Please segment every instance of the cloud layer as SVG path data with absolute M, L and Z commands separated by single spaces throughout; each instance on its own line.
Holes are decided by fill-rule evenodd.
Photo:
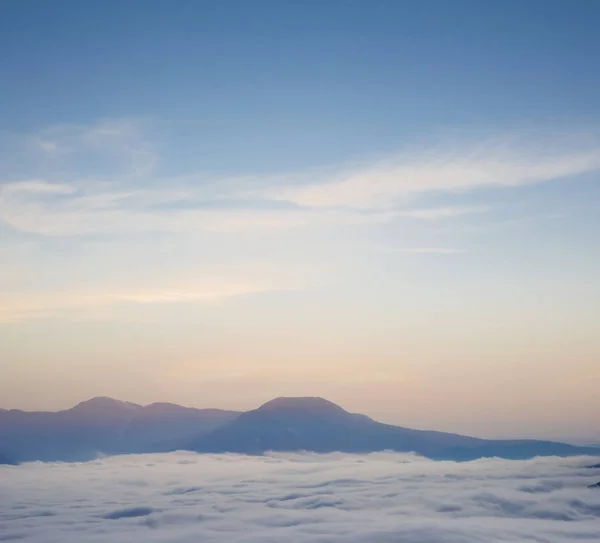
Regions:
M 476 189 L 499 187 L 512 187 L 549 181 L 596 171 L 600 168 L 600 149 L 596 146 L 585 148 L 566 149 L 554 142 L 543 150 L 522 142 L 524 146 L 520 148 L 513 143 L 488 141 L 459 147 L 452 149 L 438 148 L 410 153 L 403 152 L 374 164 L 336 173 L 316 183 L 274 189 L 270 194 L 273 198 L 309 207 L 345 207 L 357 209 L 387 209 L 396 205 L 408 196 L 436 192 L 444 193 L 463 192 Z M 452 216 L 462 214 L 464 209 L 443 208 L 442 216 Z M 467 211 L 483 211 L 479 208 Z
M 398 218 L 428 220 L 447 219 L 489 211 L 489 195 L 476 205 L 453 202 L 439 206 L 425 206 L 429 197 L 462 194 L 478 190 L 514 187 L 570 178 L 600 170 L 600 144 L 596 136 L 572 134 L 558 136 L 514 135 L 468 142 L 453 142 L 397 152 L 385 157 L 359 163 L 332 165 L 326 168 L 265 174 L 255 172 L 233 175 L 213 175 L 199 170 L 175 177 L 157 167 L 165 157 L 161 155 L 159 146 L 149 140 L 145 123 L 133 120 L 114 120 L 87 126 L 61 126 L 48 129 L 26 138 L 27 160 L 20 164 L 18 178 L 0 171 L 0 219 L 16 230 L 52 236 L 68 236 L 85 234 L 159 231 L 180 232 L 236 232 L 308 226 L 346 225 L 388 221 Z
M 543 542 L 598 541 L 600 537 L 600 493 L 586 487 L 599 477 L 586 467 L 590 458 L 545 458 L 522 462 L 488 459 L 467 463 L 434 462 L 410 455 L 383 453 L 362 456 L 339 454 L 274 454 L 262 457 L 227 455 L 207 456 L 183 453 L 114 457 L 83 464 L 33 464 L 0 468 L 0 540 L 33 543 L 130 542 L 215 543 L 219 542 L 262 543 L 277 542 L 432 543 Z
M 117 305 L 121 306 L 145 304 L 194 303 L 209 303 L 232 298 L 276 290 L 276 286 L 272 284 L 268 286 L 257 283 L 237 283 L 217 282 L 202 284 L 197 280 L 196 284 L 174 283 L 176 286 L 151 287 L 146 289 L 132 286 L 122 291 L 114 290 L 72 290 L 24 293 L 20 292 L 0 294 L 0 323 L 14 322 L 56 314 L 64 314 L 75 311 Z

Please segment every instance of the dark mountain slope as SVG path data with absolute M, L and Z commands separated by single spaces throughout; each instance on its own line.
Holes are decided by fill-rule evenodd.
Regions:
M 0 464 L 9 465 L 15 464 L 14 463 L 14 462 L 8 458 L 8 457 L 1 453 L 0 454 Z
M 570 446 L 565 444 L 537 441 L 503 441 L 487 440 L 440 432 L 409 429 L 380 423 L 362 415 L 351 414 L 335 404 L 321 398 L 278 398 L 252 411 L 242 414 L 232 422 L 191 442 L 188 448 L 200 452 L 228 452 L 258 454 L 268 451 L 292 451 L 305 450 L 325 453 L 337 451 L 360 453 L 387 450 L 414 452 L 434 459 L 465 460 L 491 456 L 507 458 L 528 458 L 540 455 L 558 455 L 599 454 L 600 450 Z
M 280 398 L 270 401 L 259 408 L 242 414 L 215 409 L 195 409 L 167 403 L 156 403 L 146 406 L 104 398 L 93 398 L 70 409 L 57 412 L 28 412 L 17 410 L 0 410 L 0 447 L 5 461 L 87 461 L 101 454 L 114 454 L 156 452 L 185 448 L 203 452 L 230 452 L 259 454 L 269 450 L 330 452 L 339 451 L 362 453 L 384 450 L 415 452 L 433 459 L 466 460 L 491 456 L 520 459 L 541 455 L 600 455 L 600 449 L 573 446 L 560 443 L 522 440 L 508 441 L 487 440 L 440 432 L 416 430 L 379 423 L 366 416 L 353 414 L 322 398 Z
M 469 447 L 486 441 L 475 438 L 438 432 L 407 429 L 379 423 L 363 415 L 351 414 L 340 407 L 321 398 L 278 398 L 254 410 L 243 414 L 231 423 L 194 441 L 191 446 L 196 451 L 258 453 L 270 450 L 307 450 L 321 452 L 341 451 L 354 452 L 367 452 L 386 449 L 434 453 L 442 444 L 458 447 Z
M 152 452 L 160 450 L 159 443 L 180 441 L 209 432 L 234 419 L 239 413 L 224 410 L 187 408 L 171 404 L 153 404 L 146 406 L 105 398 L 93 398 L 70 409 L 57 412 L 29 412 L 17 410 L 0 410 L 0 442 L 7 457 L 20 461 L 84 461 L 94 458 L 99 454 L 110 454 Z

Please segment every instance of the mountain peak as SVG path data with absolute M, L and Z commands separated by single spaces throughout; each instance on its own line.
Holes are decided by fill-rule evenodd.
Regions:
M 193 408 L 186 407 L 176 404 L 168 402 L 154 402 L 143 407 L 143 412 L 147 414 L 179 414 L 187 412 L 193 411 Z
M 346 411 L 335 403 L 320 397 L 278 397 L 260 406 L 256 411 L 260 412 L 273 411 L 303 412 L 318 413 L 345 413 Z
M 137 409 L 142 406 L 130 402 L 126 402 L 107 397 L 95 397 L 79 403 L 70 410 L 81 412 L 87 411 L 94 412 L 94 411 L 101 412 L 110 412 Z

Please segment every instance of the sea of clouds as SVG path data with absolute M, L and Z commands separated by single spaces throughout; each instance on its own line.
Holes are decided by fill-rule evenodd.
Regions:
M 600 471 L 586 466 L 599 460 L 584 458 L 539 458 L 527 461 L 484 459 L 467 463 L 437 462 L 406 454 L 380 453 L 365 455 L 333 454 L 271 454 L 257 458 L 235 455 L 199 455 L 187 452 L 165 454 L 116 456 L 85 463 L 31 463 L 18 466 L 0 466 L 0 540 L 39 543 L 163 543 L 292 543 L 317 542 L 379 543 L 600 542 L 600 489 L 587 488 L 600 480 Z

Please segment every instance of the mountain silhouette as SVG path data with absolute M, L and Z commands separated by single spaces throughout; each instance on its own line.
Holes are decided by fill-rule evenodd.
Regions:
M 116 454 L 154 452 L 165 449 L 167 444 L 187 443 L 193 437 L 209 432 L 238 416 L 237 412 L 215 409 L 194 409 L 167 403 L 156 403 L 145 406 L 104 397 L 98 397 L 80 403 L 69 409 L 56 412 L 30 412 L 18 410 L 0 410 L 0 448 L 7 457 L 16 461 L 87 461 L 101 454 Z
M 289 412 L 323 414 L 327 415 L 338 414 L 348 414 L 345 410 L 336 404 L 330 401 L 320 397 L 279 397 L 265 403 L 254 411 L 259 413 L 272 412 Z
M 14 462 L 8 458 L 8 457 L 3 454 L 0 453 L 0 464 L 14 464 Z
M 322 398 L 277 398 L 252 411 L 244 413 L 231 422 L 207 434 L 200 436 L 189 444 L 189 448 L 198 452 L 259 454 L 269 451 L 299 451 L 364 453 L 386 450 L 413 452 L 433 459 L 444 460 L 466 460 L 494 456 L 505 458 L 522 459 L 542 455 L 555 455 L 600 454 L 600 449 L 577 447 L 560 443 L 530 440 L 488 440 L 441 432 L 410 429 L 377 422 L 365 416 L 350 413 L 339 406 Z
M 215 453 L 226 452 L 249 454 L 259 454 L 269 451 L 297 451 L 366 453 L 385 450 L 412 452 L 437 460 L 468 460 L 485 457 L 524 459 L 539 456 L 600 455 L 600 449 L 545 441 L 525 440 L 489 440 L 442 432 L 411 429 L 378 422 L 364 415 L 351 413 L 322 397 L 275 398 L 254 410 L 242 413 L 217 409 L 195 409 L 169 403 L 155 403 L 145 406 L 104 397 L 97 397 L 80 403 L 69 409 L 56 412 L 29 412 L 18 410 L 0 410 L 0 449 L 5 461 L 87 461 L 100 455 L 160 452 L 181 449 Z
M 134 403 L 121 401 L 107 397 L 94 397 L 92 399 L 78 403 L 77 405 L 67 411 L 83 415 L 87 414 L 107 416 L 113 415 L 117 416 L 121 416 L 126 412 L 132 412 L 144 407 Z

